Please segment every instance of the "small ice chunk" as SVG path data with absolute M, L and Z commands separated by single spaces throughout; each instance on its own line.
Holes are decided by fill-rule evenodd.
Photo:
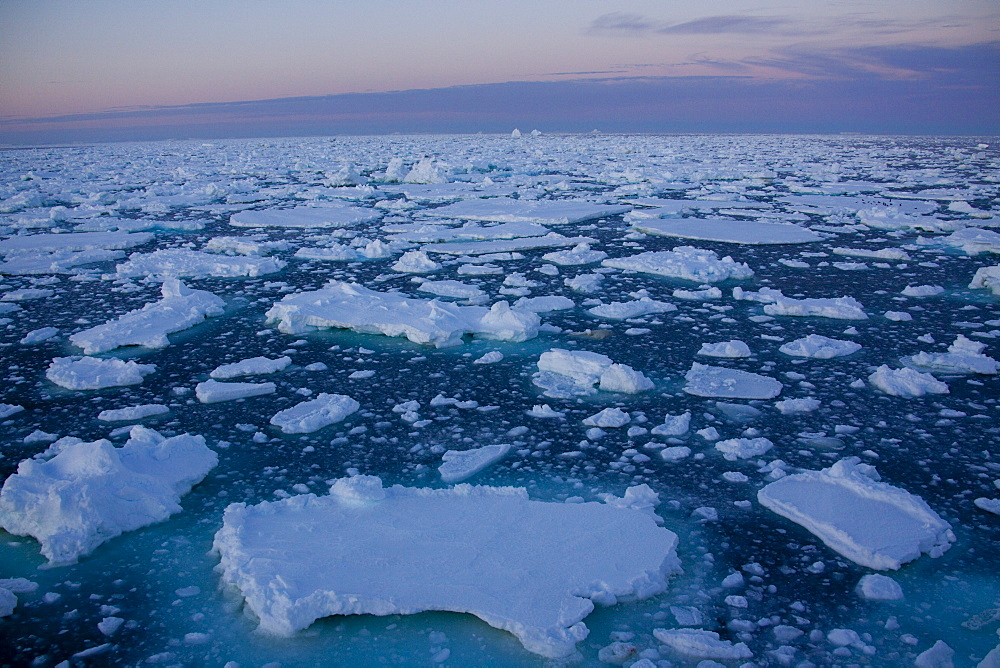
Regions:
M 215 403 L 270 394 L 276 392 L 276 386 L 274 382 L 258 383 L 230 382 L 221 382 L 210 379 L 196 385 L 196 397 L 202 403 Z
M 463 481 L 490 466 L 504 457 L 510 450 L 512 444 L 505 443 L 501 444 L 492 444 L 464 451 L 447 450 L 442 456 L 443 463 L 438 468 L 442 481 L 449 484 Z
M 321 393 L 316 398 L 298 404 L 292 407 L 279 412 L 271 418 L 270 423 L 279 427 L 285 434 L 310 433 L 316 431 L 324 427 L 341 421 L 358 410 L 361 404 L 346 395 Z
M 868 381 L 877 388 L 889 395 L 903 397 L 919 397 L 928 394 L 949 394 L 949 389 L 946 383 L 938 380 L 930 374 L 920 372 L 910 368 L 893 369 L 886 365 L 882 365 L 868 377 Z
M 166 405 L 160 404 L 144 404 L 128 407 L 101 411 L 98 416 L 98 420 L 111 422 L 116 421 L 131 421 L 144 419 L 144 418 L 167 413 L 169 409 Z
M 543 260 L 560 265 L 567 266 L 589 264 L 601 261 L 607 257 L 607 253 L 599 250 L 592 250 L 589 243 L 581 243 L 568 250 L 556 251 L 548 253 L 542 256 Z
M 904 597 L 903 591 L 898 582 L 891 577 L 879 574 L 868 574 L 861 577 L 856 589 L 858 594 L 862 599 L 883 601 L 888 600 L 902 600 Z
M 762 488 L 757 495 L 758 501 L 767 508 L 803 526 L 836 552 L 860 565 L 878 570 L 897 569 L 904 563 L 916 559 L 924 552 L 936 557 L 944 553 L 955 539 L 951 526 L 936 513 L 921 499 L 901 489 L 879 481 L 874 468 L 860 463 L 858 457 L 841 460 L 829 468 L 788 475 Z
M 59 441 L 50 448 L 57 453 L 49 459 L 29 459 L 21 462 L 16 473 L 8 478 L 0 491 L 0 525 L 14 535 L 31 535 L 40 541 L 42 554 L 52 563 L 72 563 L 115 536 L 165 519 L 180 510 L 179 500 L 216 465 L 218 458 L 206 445 L 203 437 L 187 434 L 166 438 L 151 429 L 134 426 L 124 447 L 116 448 L 107 440 L 62 445 Z
M 947 644 L 939 639 L 931 648 L 918 655 L 914 661 L 914 668 L 952 668 L 954 664 L 952 660 L 955 653 Z
M 4 419 L 24 410 L 22 406 L 4 403 L 0 403 L 0 419 Z
M 745 643 L 734 644 L 730 641 L 721 639 L 718 633 L 701 629 L 685 628 L 677 629 L 654 629 L 653 633 L 657 640 L 683 655 L 693 659 L 730 660 L 748 659 L 752 658 L 753 654 Z
M 703 343 L 700 349 L 697 353 L 698 355 L 722 358 L 743 358 L 752 356 L 749 346 L 744 342 L 740 340 L 731 340 L 717 343 Z
M 724 440 L 716 442 L 715 448 L 723 453 L 724 458 L 730 461 L 734 461 L 738 459 L 747 459 L 761 455 L 772 449 L 774 445 L 769 439 L 760 437 L 754 438 L 740 438 Z
M 654 388 L 654 383 L 642 373 L 627 365 L 621 364 L 612 364 L 600 374 L 599 387 L 602 391 L 636 394 Z
M 57 357 L 50 363 L 45 376 L 52 382 L 69 390 L 94 390 L 113 387 L 141 384 L 145 376 L 155 371 L 157 366 L 150 364 L 139 364 L 134 361 L 124 361 L 116 358 L 104 359 L 86 356 Z
M 597 306 L 589 309 L 590 314 L 600 317 L 612 319 L 624 319 L 635 318 L 650 314 L 670 312 L 678 310 L 675 305 L 665 302 L 654 300 L 647 297 L 643 297 L 637 300 L 625 302 L 614 302 Z
M 60 330 L 54 327 L 45 327 L 29 331 L 20 341 L 20 343 L 26 345 L 30 345 L 42 342 L 50 339 L 58 334 Z
M 902 295 L 913 297 L 924 297 L 935 296 L 943 293 L 945 289 L 940 286 L 925 285 L 917 286 L 913 286 L 907 285 L 901 292 Z
M 391 267 L 393 271 L 404 273 L 427 273 L 438 271 L 442 265 L 432 260 L 425 251 L 419 250 L 405 252 L 396 263 Z
M 898 322 L 905 322 L 912 321 L 912 316 L 910 313 L 898 311 L 887 311 L 883 314 L 885 318 L 891 321 Z
M 784 344 L 778 348 L 780 352 L 792 356 L 820 359 L 828 359 L 851 354 L 861 349 L 861 345 L 851 341 L 835 339 L 815 334 L 811 334 Z
M 259 356 L 232 363 L 220 365 L 210 373 L 212 379 L 223 380 L 246 375 L 268 374 L 283 370 L 291 364 L 291 357 L 285 356 L 275 359 Z
M 660 455 L 663 460 L 670 462 L 674 462 L 679 461 L 687 457 L 691 454 L 691 448 L 687 446 L 669 446 L 660 450 Z
M 562 418 L 565 414 L 564 412 L 556 411 L 547 404 L 541 404 L 539 405 L 534 405 L 532 409 L 526 411 L 527 414 L 536 418 Z
M 689 411 L 679 415 L 666 415 L 663 424 L 657 426 L 652 429 L 651 434 L 659 436 L 681 436 L 685 434 L 689 431 L 691 418 L 691 414 Z
M 813 398 L 797 398 L 795 399 L 788 399 L 776 402 L 774 405 L 782 414 L 791 414 L 815 411 L 821 406 L 821 402 L 817 399 Z
M 630 416 L 625 412 L 618 408 L 605 408 L 598 413 L 583 420 L 583 424 L 590 427 L 611 428 L 619 428 L 631 422 Z
M 504 355 L 498 351 L 492 351 L 487 353 L 473 361 L 473 364 L 491 364 L 499 362 L 504 359 Z

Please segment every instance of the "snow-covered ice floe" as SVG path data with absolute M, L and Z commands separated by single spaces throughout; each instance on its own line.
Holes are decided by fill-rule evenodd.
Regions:
M 220 255 L 185 249 L 162 249 L 149 253 L 133 253 L 126 262 L 120 264 L 115 268 L 118 275 L 124 277 L 137 277 L 141 276 L 164 277 L 255 277 L 281 270 L 287 263 L 282 260 L 266 257 L 241 256 L 237 257 Z
M 564 504 L 530 500 L 524 488 L 459 485 L 452 489 L 385 487 L 377 476 L 359 476 L 337 480 L 326 497 L 307 494 L 251 506 L 240 503 L 229 505 L 214 543 L 224 581 L 236 586 L 260 621 L 261 631 L 288 636 L 324 616 L 344 614 L 410 614 L 432 610 L 471 613 L 494 627 L 512 632 L 528 650 L 553 659 L 570 655 L 589 632 L 583 621 L 597 603 L 608 605 L 649 597 L 665 590 L 668 576 L 679 569 L 676 535 L 659 526 L 653 509 L 659 498 L 647 485 L 629 488 L 622 499 L 608 495 L 603 503 Z
M 902 359 L 903 363 L 914 368 L 935 373 L 957 374 L 972 373 L 986 375 L 996 375 L 1000 366 L 1000 362 L 984 354 L 986 344 L 973 341 L 962 335 L 958 335 L 945 353 L 936 353 L 922 352 Z
M 69 390 L 92 390 L 140 384 L 146 375 L 155 371 L 157 366 L 150 364 L 140 364 L 134 361 L 125 361 L 115 358 L 105 359 L 86 356 L 71 356 L 54 358 L 46 372 L 46 377 L 52 382 Z
M 887 365 L 880 365 L 868 378 L 869 382 L 884 393 L 894 396 L 905 397 L 919 397 L 928 394 L 949 394 L 949 389 L 946 383 L 938 380 L 929 373 L 924 373 L 908 367 L 897 369 L 893 369 Z
M 232 363 L 220 365 L 210 372 L 210 377 L 219 380 L 223 380 L 246 375 L 271 374 L 282 370 L 288 367 L 292 361 L 290 357 L 284 356 L 275 359 L 259 356 Z
M 553 398 L 569 398 L 596 393 L 595 384 L 603 391 L 618 392 L 634 394 L 653 388 L 654 384 L 645 375 L 629 366 L 615 363 L 608 356 L 588 351 L 571 351 L 556 348 L 542 354 L 537 362 L 538 372 L 533 375 L 533 383 L 543 390 L 544 395 Z
M 655 629 L 654 634 L 657 640 L 687 658 L 707 660 L 737 660 L 753 658 L 753 654 L 747 645 L 743 642 L 735 643 L 731 641 L 721 639 L 718 633 L 701 629 L 687 628 Z
M 214 379 L 210 379 L 196 385 L 195 391 L 197 399 L 202 403 L 216 403 L 270 394 L 276 392 L 276 385 L 272 382 L 258 383 L 236 382 L 220 382 Z
M 1000 265 L 978 268 L 968 287 L 971 289 L 985 289 L 989 290 L 995 295 L 1000 296 Z
M 105 410 L 100 412 L 97 417 L 98 420 L 111 422 L 118 421 L 130 421 L 139 420 L 152 416 L 166 414 L 170 410 L 168 406 L 161 404 L 145 404 L 141 405 Z
M 860 463 L 859 458 L 847 458 L 821 471 L 808 471 L 786 476 L 762 488 L 757 495 L 758 501 L 767 508 L 803 526 L 839 554 L 861 565 L 878 570 L 896 569 L 926 553 L 934 557 L 942 555 L 955 539 L 951 526 L 936 513 L 920 498 L 904 490 L 880 481 L 880 477 L 873 467 Z
M 361 406 L 357 401 L 345 395 L 337 394 L 320 393 L 316 397 L 279 412 L 270 419 L 270 424 L 279 427 L 285 434 L 297 434 L 314 432 L 324 427 L 341 421 L 358 410 Z
M 250 228 L 265 227 L 304 228 L 339 228 L 374 221 L 381 217 L 382 212 L 376 209 L 355 207 L 339 203 L 331 203 L 324 206 L 299 206 L 291 208 L 243 211 L 233 214 L 230 218 L 230 226 Z
M 795 244 L 821 241 L 824 237 L 810 230 L 793 224 L 721 219 L 660 219 L 658 220 L 638 220 L 633 222 L 633 227 L 643 233 L 662 236 L 752 245 Z
M 119 347 L 135 345 L 151 348 L 163 348 L 169 344 L 167 335 L 193 326 L 208 317 L 220 315 L 224 311 L 225 301 L 210 292 L 189 288 L 176 278 L 164 280 L 162 287 L 162 299 L 130 312 L 104 324 L 76 333 L 69 337 L 70 342 L 79 347 L 88 355 L 109 351 Z
M 77 252 L 101 250 L 124 250 L 145 244 L 153 239 L 154 235 L 148 232 L 116 232 L 88 232 L 48 233 L 10 237 L 0 240 L 0 254 L 6 257 L 41 253 L 64 252 Z
M 581 243 L 568 250 L 551 252 L 542 256 L 542 259 L 552 263 L 564 266 L 571 266 L 589 264 L 601 261 L 607 257 L 607 253 L 603 251 L 591 249 L 590 243 Z
M 750 372 L 722 367 L 705 365 L 695 362 L 685 376 L 686 383 L 682 391 L 696 396 L 707 397 L 753 399 L 770 399 L 778 396 L 783 388 L 782 383 L 776 379 Z
M 739 280 L 748 279 L 755 274 L 746 263 L 739 263 L 727 256 L 720 259 L 714 251 L 687 246 L 682 246 L 669 251 L 650 251 L 627 257 L 606 259 L 602 261 L 602 266 L 658 275 L 702 283 L 713 283 L 732 279 Z
M 834 319 L 859 320 L 866 320 L 868 317 L 862 304 L 852 297 L 826 298 L 811 298 L 797 299 L 781 296 L 763 307 L 764 313 L 776 316 L 822 317 Z
M 593 307 L 587 310 L 593 315 L 605 318 L 621 320 L 640 317 L 645 315 L 670 312 L 678 310 L 676 306 L 667 302 L 652 299 L 648 297 L 641 297 L 640 299 L 623 302 L 613 302 Z
M 0 491 L 0 526 L 12 534 L 34 536 L 41 544 L 41 553 L 52 563 L 72 563 L 111 538 L 162 520 L 181 510 L 179 500 L 217 464 L 217 455 L 206 446 L 204 437 L 186 434 L 166 438 L 154 430 L 135 426 L 124 446 L 118 449 L 105 439 L 85 443 L 77 439 L 63 439 L 53 444 L 41 458 L 21 461 L 15 474 L 9 477 Z
M 321 289 L 286 296 L 265 313 L 270 324 L 276 323 L 279 330 L 286 333 L 302 333 L 311 328 L 344 328 L 363 333 L 403 336 L 415 343 L 429 344 L 439 348 L 460 344 L 464 335 L 470 334 L 490 339 L 520 342 L 537 336 L 540 320 L 535 313 L 510 308 L 506 301 L 497 302 L 492 307 L 464 306 L 439 301 L 409 298 L 398 294 L 373 291 L 360 285 L 333 280 Z

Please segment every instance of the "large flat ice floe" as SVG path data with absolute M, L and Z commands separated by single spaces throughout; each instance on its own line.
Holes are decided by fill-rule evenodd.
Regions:
M 807 298 L 799 299 L 779 296 L 763 307 L 764 313 L 775 316 L 822 317 L 834 319 L 864 320 L 868 318 L 861 303 L 852 297 L 847 296 L 836 298 Z
M 631 210 L 632 206 L 597 204 L 584 201 L 560 200 L 522 200 L 510 198 L 476 198 L 462 201 L 431 210 L 435 217 L 455 218 L 459 219 L 515 223 L 516 222 L 529 222 L 549 225 L 581 222 L 621 214 Z
M 741 280 L 751 278 L 755 273 L 744 263 L 738 263 L 728 256 L 720 259 L 714 251 L 687 246 L 682 246 L 669 251 L 650 251 L 627 257 L 606 259 L 601 262 L 603 266 L 664 276 L 703 283 L 713 283 L 731 279 Z
M 339 203 L 332 203 L 321 207 L 299 206 L 291 208 L 244 211 L 233 214 L 230 218 L 230 225 L 245 228 L 270 227 L 303 228 L 339 228 L 373 221 L 378 219 L 383 215 L 381 210 L 355 207 Z
M 773 378 L 741 370 L 693 363 L 691 368 L 685 375 L 686 383 L 682 391 L 696 396 L 707 397 L 753 399 L 770 399 L 776 397 L 781 393 L 783 386 L 781 382 Z
M 132 428 L 129 439 L 123 447 L 117 449 L 109 441 L 79 442 L 56 441 L 46 454 L 55 454 L 49 459 L 29 459 L 21 462 L 16 473 L 7 479 L 0 493 L 0 525 L 12 534 L 34 536 L 41 544 L 42 554 L 52 563 L 70 563 L 87 554 L 106 541 L 121 534 L 165 519 L 181 510 L 179 500 L 217 464 L 217 455 L 206 446 L 204 437 L 187 434 L 165 438 L 154 430 L 137 426 Z
M 128 277 L 149 276 L 158 277 L 255 277 L 281 270 L 287 263 L 282 260 L 266 257 L 241 256 L 237 257 L 220 255 L 185 249 L 161 249 L 148 254 L 132 253 L 127 261 L 118 265 L 115 270 L 119 276 Z
M 651 596 L 666 590 L 668 576 L 679 569 L 676 535 L 660 526 L 652 509 L 659 499 L 647 486 L 629 488 L 623 498 L 607 497 L 604 503 L 563 504 L 530 500 L 524 488 L 459 485 L 452 489 L 384 487 L 378 477 L 359 476 L 337 480 L 326 497 L 307 494 L 253 506 L 230 504 L 214 543 L 225 581 L 238 587 L 265 632 L 288 636 L 325 616 L 343 614 L 410 614 L 432 610 L 471 613 L 494 627 L 512 632 L 530 652 L 553 658 L 569 656 L 589 632 L 583 621 L 597 602 L 604 605 Z
M 271 418 L 270 423 L 280 428 L 283 433 L 290 434 L 309 433 L 317 431 L 324 427 L 341 421 L 358 410 L 361 406 L 357 401 L 345 395 L 337 394 L 320 393 L 315 398 L 300 403 L 290 408 L 280 411 Z
M 882 482 L 874 468 L 860 463 L 856 457 L 839 461 L 828 469 L 789 475 L 764 487 L 757 494 L 758 501 L 767 508 L 803 526 L 836 552 L 860 565 L 879 570 L 896 569 L 926 553 L 934 557 L 942 555 L 955 539 L 951 526 L 936 513 L 921 499 L 904 490 Z
M 144 244 L 152 240 L 154 235 L 148 232 L 128 233 L 129 232 L 90 232 L 48 233 L 10 237 L 0 241 L 0 255 L 9 256 L 57 252 L 76 252 L 100 250 L 124 250 Z
M 824 238 L 815 232 L 793 224 L 783 223 L 755 222 L 721 219 L 661 219 L 657 220 L 638 220 L 632 223 L 638 231 L 653 235 L 752 245 L 796 244 L 820 241 Z
M 302 333 L 311 328 L 344 328 L 363 333 L 403 336 L 416 343 L 429 344 L 439 348 L 460 344 L 464 335 L 470 334 L 490 339 L 520 342 L 537 336 L 540 320 L 536 313 L 509 308 L 507 301 L 496 302 L 492 307 L 464 306 L 439 301 L 409 298 L 399 294 L 373 291 L 355 283 L 347 283 L 334 280 L 321 289 L 287 296 L 266 312 L 268 323 L 277 324 L 279 330 L 286 333 Z
M 87 356 L 125 346 L 137 345 L 152 348 L 162 348 L 170 344 L 166 335 L 191 327 L 208 317 L 220 315 L 224 311 L 225 301 L 210 292 L 189 288 L 176 278 L 165 280 L 162 287 L 162 300 L 132 311 L 104 324 L 70 335 L 70 342 L 81 348 Z

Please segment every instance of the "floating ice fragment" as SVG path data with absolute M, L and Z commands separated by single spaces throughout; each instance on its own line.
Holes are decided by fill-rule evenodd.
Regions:
M 769 377 L 745 371 L 721 367 L 704 365 L 695 362 L 685 376 L 687 382 L 682 391 L 696 396 L 709 397 L 753 399 L 770 399 L 779 395 L 783 387 L 781 382 Z
M 665 416 L 664 423 L 655 427 L 651 431 L 652 434 L 660 436 L 681 436 L 687 433 L 689 430 L 691 418 L 691 414 L 689 411 L 679 415 L 669 415 Z
M 630 416 L 625 412 L 618 408 L 605 408 L 598 413 L 583 420 L 583 424 L 591 427 L 612 428 L 616 428 L 621 427 L 631 422 Z
M 885 318 L 891 321 L 898 322 L 907 322 L 913 320 L 912 315 L 906 312 L 896 311 L 887 311 L 883 314 Z
M 752 356 L 748 345 L 744 342 L 739 340 L 731 340 L 717 343 L 703 343 L 697 354 L 699 355 L 722 358 L 743 358 Z
M 539 405 L 534 405 L 532 409 L 525 412 L 532 417 L 541 418 L 563 418 L 565 414 L 564 412 L 557 411 L 553 409 L 547 404 L 543 404 Z
M 879 481 L 874 468 L 860 463 L 858 458 L 842 459 L 828 469 L 788 475 L 766 486 L 757 493 L 758 501 L 767 508 L 803 526 L 836 552 L 860 565 L 878 570 L 897 569 L 904 563 L 916 559 L 923 553 L 936 557 L 944 553 L 955 539 L 950 526 L 921 499 L 901 489 Z
M 893 396 L 908 397 L 918 397 L 928 394 L 949 394 L 948 384 L 938 380 L 928 373 L 923 373 L 910 368 L 893 369 L 886 365 L 882 365 L 867 378 L 870 383 L 885 393 Z
M 442 265 L 430 259 L 426 252 L 422 250 L 415 250 L 404 253 L 396 263 L 392 267 L 393 271 L 404 273 L 427 273 L 438 271 Z
M 603 260 L 607 257 L 607 253 L 599 250 L 592 250 L 589 243 L 579 243 L 570 250 L 556 251 L 548 253 L 542 256 L 542 259 L 563 266 L 571 266 L 589 264 Z
M 487 353 L 473 361 L 473 364 L 491 364 L 499 362 L 504 359 L 504 355 L 498 351 L 492 351 Z
M 913 297 L 926 297 L 939 295 L 944 292 L 944 288 L 940 286 L 925 285 L 919 286 L 913 286 L 907 285 L 901 292 L 903 295 Z
M 594 602 L 611 605 L 621 600 L 650 597 L 666 589 L 666 577 L 678 569 L 675 534 L 658 526 L 650 508 L 638 509 L 611 503 L 547 503 L 529 500 L 525 489 L 482 487 L 461 484 L 452 489 L 382 488 L 380 479 L 362 475 L 366 484 L 360 496 L 352 479 L 340 479 L 325 498 L 307 494 L 251 506 L 240 503 L 228 506 L 214 543 L 224 580 L 236 586 L 259 618 L 261 630 L 287 636 L 324 616 L 339 614 L 408 614 L 431 610 L 472 613 L 496 628 L 509 630 L 531 651 L 551 659 L 570 655 L 589 632 L 581 620 L 593 610 Z
M 148 276 L 153 277 L 255 277 L 278 271 L 286 266 L 286 262 L 274 258 L 260 257 L 232 257 L 185 249 L 174 248 L 158 250 L 150 253 L 132 253 L 126 262 L 117 265 L 116 270 L 117 274 L 122 277 Z
M 866 320 L 868 317 L 860 303 L 852 297 L 795 299 L 782 296 L 777 296 L 773 303 L 767 304 L 762 308 L 767 315 L 784 316 L 815 317 L 823 317 L 835 319 Z
M 902 589 L 896 580 L 890 577 L 879 574 L 867 574 L 861 578 L 856 588 L 858 595 L 862 598 L 868 600 L 902 600 L 904 597 Z
M 205 445 L 204 437 L 187 434 L 166 438 L 153 430 L 137 426 L 132 428 L 129 439 L 122 448 L 115 448 L 108 440 L 51 446 L 58 453 L 46 461 L 30 459 L 21 462 L 16 473 L 7 479 L 0 494 L 0 525 L 14 535 L 31 535 L 40 541 L 43 555 L 52 563 L 71 563 L 115 536 L 165 519 L 180 510 L 179 500 L 215 466 L 218 456 Z
M 270 394 L 276 392 L 276 386 L 274 382 L 258 383 L 232 382 L 220 382 L 212 379 L 196 384 L 195 390 L 197 399 L 202 403 L 215 403 Z
M 43 327 L 27 333 L 20 341 L 21 344 L 30 345 L 42 342 L 50 339 L 58 334 L 60 330 L 54 327 Z
M 613 205 L 603 205 L 590 202 L 569 200 L 533 200 L 499 197 L 467 199 L 456 203 L 433 209 L 433 217 L 457 218 L 461 219 L 503 222 L 532 222 L 547 225 L 553 225 L 575 223 L 621 214 L 630 210 L 631 206 Z
M 671 218 L 655 220 L 635 220 L 632 224 L 635 229 L 646 234 L 729 243 L 752 245 L 795 244 L 821 241 L 824 237 L 810 230 L 788 223 L 776 223 L 722 219 L 703 218 L 693 219 Z
M 279 427 L 285 434 L 311 433 L 331 424 L 341 421 L 358 410 L 361 404 L 346 395 L 321 393 L 316 398 L 298 404 L 290 408 L 281 411 L 271 418 L 270 423 Z
M 671 312 L 678 310 L 675 305 L 665 302 L 654 300 L 647 297 L 643 297 L 637 300 L 624 302 L 613 302 L 588 309 L 591 314 L 600 317 L 614 319 L 626 319 L 640 317 L 647 314 Z
M 69 390 L 91 390 L 140 384 L 146 375 L 155 371 L 157 366 L 150 364 L 139 364 L 134 361 L 124 361 L 116 358 L 104 359 L 86 356 L 57 357 L 50 363 L 45 376 L 52 382 Z
M 753 654 L 745 643 L 734 644 L 730 641 L 721 639 L 718 633 L 701 629 L 681 628 L 679 629 L 655 629 L 653 633 L 657 640 L 685 656 L 700 659 L 738 660 L 751 658 Z
M 284 209 L 269 209 L 253 211 L 243 211 L 233 214 L 230 218 L 230 225 L 239 227 L 339 228 L 374 221 L 381 217 L 382 212 L 375 209 L 359 208 L 336 202 L 319 207 L 301 206 Z
M 209 374 L 213 379 L 222 380 L 247 375 L 270 374 L 287 368 L 291 363 L 291 357 L 285 356 L 275 359 L 259 356 L 232 363 L 220 365 Z
M 978 268 L 968 287 L 971 289 L 988 289 L 995 295 L 1000 296 L 1000 265 Z
M 1000 369 L 1000 362 L 982 353 L 986 346 L 984 343 L 975 342 L 959 334 L 946 353 L 933 353 L 923 352 L 901 359 L 908 366 L 927 371 L 941 373 L 974 373 L 986 375 L 996 375 Z
M 507 443 L 493 444 L 463 451 L 447 450 L 442 456 L 443 462 L 438 468 L 443 482 L 448 483 L 460 482 L 472 476 L 490 466 L 504 457 L 509 452 L 511 445 Z
M 69 337 L 70 342 L 79 347 L 88 355 L 104 352 L 123 346 L 136 345 L 151 348 L 163 348 L 170 344 L 167 335 L 194 326 L 208 317 L 221 315 L 226 302 L 210 292 L 188 288 L 177 278 L 171 278 L 164 281 L 161 289 L 162 299 L 124 314 L 109 322 L 74 334 Z
M 851 341 L 835 339 L 815 334 L 811 334 L 802 338 L 786 343 L 779 347 L 779 351 L 785 354 L 793 356 L 820 359 L 828 359 L 851 354 L 861 349 L 861 345 Z
M 952 659 L 955 653 L 947 644 L 939 639 L 931 648 L 919 654 L 914 661 L 914 668 L 953 668 L 954 665 Z
M 164 414 L 170 411 L 166 405 L 160 404 L 144 404 L 125 408 L 105 410 L 100 412 L 97 418 L 98 420 L 111 422 L 116 421 L 130 421 L 143 419 L 147 417 Z
M 815 411 L 821 406 L 821 402 L 817 399 L 813 398 L 797 398 L 795 399 L 788 399 L 776 402 L 774 405 L 782 414 L 791 414 Z
M 715 443 L 715 448 L 723 453 L 724 458 L 730 461 L 734 461 L 738 459 L 747 459 L 761 455 L 772 449 L 774 445 L 769 439 L 761 437 L 754 438 L 738 438 L 719 441 Z
M 4 403 L 0 403 L 0 419 L 4 419 L 24 410 L 22 406 Z
M 630 257 L 605 259 L 601 262 L 603 266 L 665 276 L 704 283 L 713 283 L 730 279 L 743 280 L 751 277 L 755 274 L 746 264 L 735 262 L 729 255 L 720 260 L 714 251 L 682 246 L 669 251 L 646 252 Z

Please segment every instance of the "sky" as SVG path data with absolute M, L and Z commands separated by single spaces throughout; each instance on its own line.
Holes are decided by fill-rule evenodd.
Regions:
M 551 131 L 721 132 L 873 132 L 990 134 L 1000 128 L 1000 5 L 994 0 L 707 0 L 698 3 L 675 0 L 376 0 L 344 2 L 337 0 L 0 0 L 0 143 L 299 134 L 510 131 L 514 126 Z

